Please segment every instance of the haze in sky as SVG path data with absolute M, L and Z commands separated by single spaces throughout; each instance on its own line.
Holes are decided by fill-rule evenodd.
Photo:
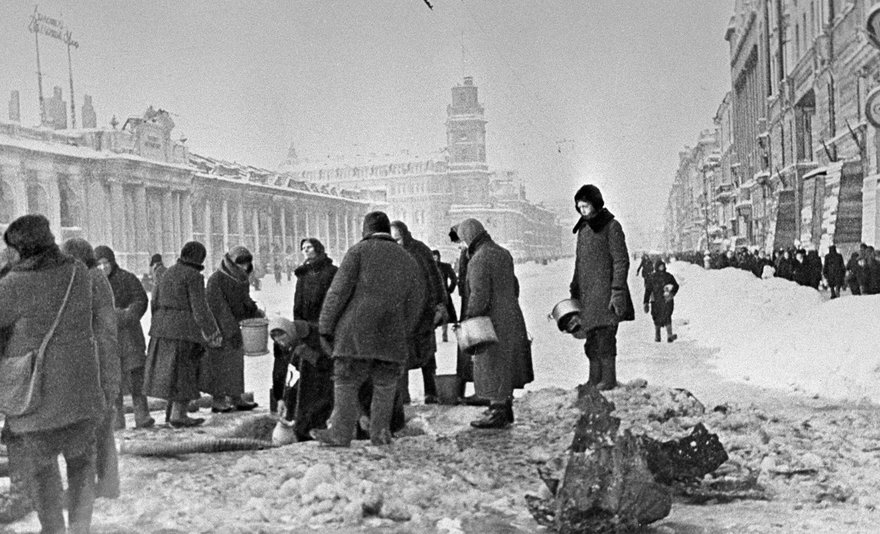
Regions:
M 730 82 L 728 47 L 722 36 L 733 9 L 733 2 L 697 0 L 484 1 L 432 0 L 433 10 L 422 0 L 314 1 L 114 2 L 40 1 L 40 12 L 61 17 L 81 46 L 72 55 L 78 116 L 83 94 L 92 94 L 100 125 L 142 114 L 149 105 L 169 110 L 192 151 L 275 170 L 292 142 L 302 158 L 319 159 L 332 155 L 385 154 L 408 150 L 412 154 L 432 154 L 446 145 L 444 120 L 452 86 L 472 75 L 486 110 L 488 160 L 493 168 L 518 170 L 531 200 L 567 205 L 579 185 L 592 181 L 603 189 L 608 207 L 622 220 L 633 239 L 662 227 L 662 216 L 682 145 L 695 143 L 701 129 L 708 128 Z M 24 125 L 39 123 L 34 37 L 26 28 L 35 4 L 24 2 L 0 3 L 0 49 L 3 53 L 0 86 L 4 102 L 11 90 L 20 90 Z M 57 84 L 69 100 L 66 48 L 61 42 L 40 38 L 45 95 Z

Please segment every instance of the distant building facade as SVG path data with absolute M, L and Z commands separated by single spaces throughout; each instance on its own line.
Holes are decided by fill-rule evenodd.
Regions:
M 877 3 L 872 0 L 735 0 L 733 16 L 725 35 L 730 46 L 731 92 L 724 100 L 715 121 L 720 153 L 721 181 L 716 201 L 722 203 L 724 233 L 731 246 L 751 246 L 767 250 L 797 245 L 825 252 L 832 243 L 846 256 L 863 242 L 877 246 L 880 235 L 880 159 L 877 152 L 880 139 L 875 128 L 866 122 L 864 106 L 867 94 L 880 84 L 880 52 L 863 36 L 868 11 Z M 669 247 L 679 229 L 670 227 L 666 229 Z M 727 211 L 730 198 L 735 198 L 732 217 Z
M 362 217 L 376 202 L 361 194 L 323 186 L 297 182 L 275 172 L 190 153 L 183 141 L 171 139 L 174 124 L 167 112 L 150 108 L 141 116 L 129 118 L 122 128 L 87 128 L 75 130 L 24 127 L 17 123 L 0 121 L 0 233 L 14 218 L 29 213 L 46 214 L 58 241 L 77 236 L 86 238 L 94 245 L 106 244 L 114 248 L 119 264 L 136 273 L 147 272 L 150 255 L 159 252 L 172 264 L 184 242 L 194 239 L 203 242 L 208 250 L 207 266 L 214 269 L 227 249 L 240 243 L 249 247 L 260 264 L 274 264 L 299 251 L 300 239 L 313 236 L 323 240 L 330 254 L 340 257 L 348 247 L 359 240 Z
M 447 108 L 446 128 L 448 144 L 442 152 L 424 157 L 414 156 L 406 153 L 390 156 L 371 156 L 354 159 L 331 158 L 321 161 L 300 161 L 293 148 L 279 170 L 297 181 L 368 191 L 385 196 L 385 209 L 393 219 L 403 220 L 417 238 L 438 249 L 448 258 L 457 253 L 448 236 L 450 227 L 468 217 L 480 219 L 495 239 L 510 250 L 517 261 L 544 260 L 570 254 L 570 244 L 552 211 L 528 201 L 515 171 L 496 171 L 489 168 L 486 157 L 486 121 L 483 107 L 478 100 L 478 89 L 471 77 L 466 77 L 462 84 L 452 88 L 452 102 Z

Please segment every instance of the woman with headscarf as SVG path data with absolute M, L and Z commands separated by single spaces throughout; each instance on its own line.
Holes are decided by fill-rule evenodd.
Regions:
M 204 422 L 204 418 L 190 418 L 187 414 L 188 403 L 200 397 L 197 376 L 199 361 L 207 346 L 217 348 L 221 346 L 222 335 L 209 309 L 206 299 L 204 278 L 201 273 L 206 255 L 206 248 L 200 242 L 192 241 L 185 244 L 176 263 L 168 269 L 154 289 L 151 304 L 152 321 L 145 373 L 144 391 L 152 396 L 164 399 L 171 403 L 168 419 L 169 424 L 176 428 L 197 426 Z
M 121 386 L 121 366 L 117 334 L 117 322 L 112 288 L 106 276 L 102 274 L 98 268 L 93 248 L 89 242 L 81 238 L 70 238 L 62 245 L 62 252 L 82 262 L 88 269 L 91 282 L 96 318 L 92 325 L 96 343 L 102 381 L 106 381 L 105 392 L 109 393 L 116 392 L 117 396 Z M 109 402 L 104 416 L 99 423 L 96 434 L 96 467 L 97 477 L 96 496 L 114 498 L 119 497 L 119 486 L 118 459 L 115 441 L 113 436 L 116 411 L 114 404 Z
M 253 269 L 253 259 L 249 250 L 243 246 L 235 246 L 223 257 L 217 270 L 208 278 L 206 292 L 208 306 L 221 332 L 222 342 L 220 347 L 207 349 L 206 357 L 201 360 L 199 371 L 199 389 L 212 395 L 212 413 L 226 413 L 234 410 L 243 411 L 252 410 L 257 407 L 257 403 L 243 400 L 244 386 L 244 356 L 243 339 L 239 323 L 243 320 L 258 317 L 263 315 L 249 295 L 249 276 Z
M 530 345 L 523 315 L 518 303 L 519 284 L 515 275 L 513 259 L 509 251 L 494 242 L 481 223 L 475 219 L 466 219 L 457 226 L 457 235 L 467 245 L 468 259 L 467 275 L 468 301 L 462 319 L 485 316 L 490 318 L 498 339 L 497 343 L 486 349 L 473 354 L 473 369 L 476 395 L 490 400 L 490 408 L 483 417 L 470 423 L 475 428 L 504 428 L 514 422 L 512 403 L 513 390 L 520 388 L 534 379 Z
M 111 377 L 102 378 L 93 326 L 103 322 L 92 292 L 93 282 L 86 266 L 61 252 L 50 230 L 49 222 L 43 215 L 25 215 L 13 221 L 4 232 L 4 242 L 20 256 L 0 281 L 0 331 L 8 332 L 0 373 L 3 381 L 4 395 L 2 410 L 6 415 L 2 438 L 8 449 L 10 466 L 22 480 L 28 480 L 32 500 L 37 510 L 42 532 L 65 532 L 62 483 L 58 462 L 58 455 L 64 454 L 68 480 L 67 502 L 69 527 L 71 532 L 89 532 L 95 493 L 95 452 L 96 430 L 118 390 L 118 376 L 114 387 Z M 13 362 L 27 356 L 45 341 L 47 334 L 51 336 L 43 352 L 38 384 L 41 397 L 35 405 L 27 404 L 24 398 L 8 396 L 18 385 L 31 383 L 30 369 L 26 374 L 15 374 Z

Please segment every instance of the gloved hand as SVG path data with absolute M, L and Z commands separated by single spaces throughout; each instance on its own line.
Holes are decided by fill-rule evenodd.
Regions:
M 218 331 L 212 335 L 207 338 L 207 346 L 211 348 L 220 348 L 222 345 L 223 338 L 221 333 Z
M 650 311 L 650 307 L 649 303 L 645 303 L 644 306 L 644 311 L 645 313 L 649 313 Z
M 579 314 L 573 314 L 564 328 L 565 332 L 570 334 L 574 334 L 581 329 L 582 324 L 580 318 Z
M 609 305 L 609 310 L 612 310 L 618 318 L 624 317 L 627 311 L 627 306 L 626 291 L 618 289 L 612 289 L 611 297 Z
M 449 319 L 445 304 L 437 304 L 435 307 L 435 312 L 433 322 L 433 326 L 436 327 L 449 322 Z

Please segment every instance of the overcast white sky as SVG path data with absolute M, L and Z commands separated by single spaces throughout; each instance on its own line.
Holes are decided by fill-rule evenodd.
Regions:
M 591 181 L 603 189 L 609 209 L 619 215 L 630 235 L 658 228 L 682 145 L 695 143 L 701 129 L 712 127 L 712 118 L 729 84 L 728 47 L 722 36 L 733 9 L 733 0 L 663 0 L 513 1 L 432 0 L 433 11 L 419 0 L 325 1 L 104 2 L 40 1 L 41 13 L 62 17 L 80 44 L 73 61 L 78 114 L 84 92 L 93 95 L 100 126 L 114 114 L 121 120 L 141 113 L 150 105 L 169 110 L 193 151 L 275 169 L 292 141 L 302 156 L 435 151 L 445 145 L 445 115 L 451 87 L 470 74 L 478 85 L 488 120 L 487 153 L 492 166 L 519 170 L 531 200 L 568 202 L 579 185 Z M 13 88 L 21 91 L 23 123 L 37 124 L 38 113 L 34 39 L 26 28 L 34 3 L 1 2 L 0 6 L 1 104 Z M 69 98 L 65 47 L 59 42 L 41 38 L 45 95 L 57 84 Z

